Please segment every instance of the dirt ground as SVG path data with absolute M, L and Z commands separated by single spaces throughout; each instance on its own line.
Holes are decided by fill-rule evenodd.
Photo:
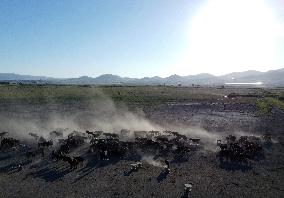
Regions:
M 231 103 L 221 100 L 196 100 L 198 101 L 168 102 L 154 106 L 144 106 L 137 112 L 122 115 L 119 120 L 136 124 L 139 129 L 139 123 L 145 125 L 147 129 L 152 126 L 161 126 L 165 128 L 180 130 L 186 134 L 187 130 L 201 130 L 200 134 L 206 131 L 206 136 L 223 137 L 229 134 L 234 134 L 238 135 L 245 134 L 261 135 L 267 132 L 272 134 L 273 144 L 269 146 L 264 146 L 263 155 L 247 164 L 243 165 L 232 163 L 221 163 L 216 157 L 219 149 L 215 146 L 215 138 L 210 138 L 203 141 L 204 133 L 201 137 L 203 147 L 193 152 L 184 160 L 175 160 L 172 155 L 167 157 L 171 163 L 171 174 L 165 174 L 162 167 L 149 163 L 139 154 L 129 156 L 123 159 L 112 159 L 108 161 L 99 161 L 95 155 L 88 153 L 88 143 L 73 152 L 73 155 L 81 155 L 87 160 L 83 166 L 74 171 L 70 170 L 68 165 L 63 162 L 57 162 L 50 159 L 48 154 L 53 149 L 49 150 L 43 159 L 39 154 L 32 163 L 27 163 L 23 151 L 18 149 L 10 150 L 0 150 L 0 197 L 80 197 L 284 197 L 284 112 L 276 108 L 272 108 L 272 116 L 260 116 L 255 105 L 251 103 Z M 60 125 L 60 121 L 67 125 L 76 121 L 76 127 L 82 130 L 95 126 L 92 119 L 106 113 L 105 119 L 118 113 L 114 111 L 106 112 L 80 102 L 57 104 L 40 104 L 4 103 L 0 104 L 1 120 L 0 131 L 14 130 L 17 135 L 35 130 L 40 126 L 45 129 L 44 121 L 53 118 L 61 118 L 58 122 L 52 122 L 52 126 Z M 130 172 L 130 164 L 141 159 L 144 163 L 144 167 L 136 172 Z M 184 190 L 184 183 L 192 183 L 193 187 L 191 192 L 187 194 Z M 152 155 L 155 161 L 164 165 L 164 157 Z M 197 138 L 199 132 L 189 133 Z M 28 128 L 31 120 L 35 126 Z M 17 164 L 23 164 L 22 169 L 17 168 Z M 117 123 L 112 118 L 109 122 Z M 133 117 L 139 120 L 130 121 Z M 70 122 L 65 121 L 72 117 Z M 24 143 L 28 141 L 25 136 Z M 23 131 L 18 131 L 23 126 Z M 205 145 L 210 143 L 210 148 Z M 139 114 L 138 118 L 133 115 Z M 110 125 L 106 125 L 108 130 Z

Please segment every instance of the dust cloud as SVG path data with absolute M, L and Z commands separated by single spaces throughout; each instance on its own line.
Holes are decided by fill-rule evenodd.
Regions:
M 105 132 L 118 133 L 122 129 L 129 129 L 130 131 L 139 130 L 162 130 L 162 127 L 146 119 L 144 115 L 143 111 L 131 111 L 124 105 L 115 105 L 113 101 L 103 93 L 97 93 L 101 96 L 92 102 L 77 104 L 78 103 L 71 104 L 58 104 L 26 105 L 17 104 L 17 106 L 10 106 L 10 107 L 0 111 L 0 121 L 1 119 L 0 131 L 5 131 L 9 132 L 9 136 L 20 138 L 28 138 L 30 133 L 35 133 L 46 138 L 48 138 L 50 131 L 62 131 L 65 135 L 73 131 L 83 131 L 90 130 L 88 131 L 102 130 Z
M 210 131 L 207 131 L 201 127 L 180 125 L 176 124 L 170 124 L 162 126 L 146 118 L 143 111 L 141 110 L 130 111 L 126 105 L 120 104 L 118 105 L 114 103 L 112 99 L 102 92 L 97 92 L 98 98 L 92 102 L 84 103 L 50 104 L 42 104 L 37 106 L 29 105 L 17 105 L 17 108 L 11 108 L 11 111 L 8 110 L 0 112 L 0 121 L 1 119 L 0 131 L 8 131 L 10 136 L 22 139 L 29 139 L 33 138 L 27 134 L 31 133 L 35 133 L 47 139 L 51 138 L 48 134 L 52 131 L 61 131 L 65 136 L 74 131 L 79 131 L 84 132 L 87 130 L 92 131 L 101 130 L 105 132 L 116 133 L 120 133 L 120 129 L 127 129 L 131 131 L 148 131 L 152 130 L 161 131 L 167 130 L 176 131 L 189 137 L 196 138 L 200 138 L 206 147 L 207 150 L 216 150 L 216 140 L 220 138 L 220 133 Z M 148 156 L 144 159 L 150 159 Z M 133 133 L 130 134 L 133 138 Z
M 149 155 L 142 155 L 142 159 L 141 160 L 146 162 L 151 165 L 162 168 L 163 166 L 163 165 L 159 160 L 155 160 L 154 157 L 155 156 Z

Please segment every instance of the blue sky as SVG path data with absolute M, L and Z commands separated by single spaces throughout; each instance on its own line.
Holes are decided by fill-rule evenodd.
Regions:
M 217 74 L 221 74 L 225 67 L 231 61 L 243 66 L 239 69 L 236 65 L 230 70 L 234 71 L 252 69 L 266 70 L 284 67 L 284 58 L 280 55 L 284 53 L 284 38 L 282 34 L 284 19 L 281 0 L 275 0 L 271 3 L 267 4 L 274 18 L 267 22 L 268 26 L 273 21 L 279 28 L 279 34 L 271 39 L 270 31 L 258 40 L 266 39 L 263 46 L 268 51 L 259 51 L 251 56 L 251 59 L 241 58 L 245 62 L 232 60 L 237 57 L 230 56 L 244 50 L 247 46 L 239 46 L 238 51 L 228 50 L 231 54 L 225 55 L 231 59 L 226 61 L 218 55 L 224 52 L 210 40 L 223 39 L 223 37 L 211 37 L 209 25 L 216 23 L 209 18 L 219 17 L 215 14 L 230 8 L 220 0 L 219 4 L 209 5 L 207 0 L 81 0 L 51 0 L 47 1 L 29 0 L 0 0 L 0 73 L 10 72 L 22 74 L 41 75 L 59 77 L 76 77 L 84 75 L 93 76 L 109 73 L 131 77 L 158 76 L 167 76 L 173 74 L 187 75 L 207 72 Z M 259 55 L 268 54 L 270 50 L 274 53 L 263 59 L 258 59 Z M 260 4 L 259 16 L 268 13 Z M 251 46 L 250 50 L 258 49 L 262 46 L 254 46 L 258 43 L 257 39 Z M 223 63 L 218 72 L 214 72 L 213 67 Z M 219 23 L 222 27 L 214 33 L 224 32 L 223 23 Z M 208 16 L 201 13 L 207 9 L 206 13 L 212 13 Z M 250 31 L 257 31 L 267 27 L 261 27 Z M 210 42 L 201 43 L 208 38 Z M 259 19 L 253 19 L 252 24 Z M 237 28 L 242 30 L 242 25 Z M 246 36 L 239 39 L 247 38 L 251 38 Z M 219 54 L 214 54 L 215 50 Z

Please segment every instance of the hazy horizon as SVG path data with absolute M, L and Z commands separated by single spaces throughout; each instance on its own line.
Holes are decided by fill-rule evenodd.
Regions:
M 43 75 L 34 75 L 23 73 L 25 74 L 15 73 L 4 73 L 6 72 L 0 73 L 1 74 L 10 74 L 21 75 L 34 76 L 38 76 L 52 78 L 71 78 L 76 78 L 87 77 L 94 78 L 99 77 L 105 75 L 111 75 L 118 76 L 124 78 L 138 78 L 136 79 L 149 78 L 157 77 L 164 78 L 169 77 L 175 75 L 181 76 L 183 77 L 190 76 L 194 76 L 198 75 L 207 74 L 212 75 L 216 77 L 220 77 L 226 75 L 228 75 L 232 73 L 238 73 L 254 71 L 255 72 L 260 72 L 264 73 L 270 71 L 275 71 L 273 70 L 264 71 L 250 70 L 245 70 L 247 71 L 236 72 L 232 72 L 220 75 L 216 75 L 208 73 L 200 73 L 192 75 L 190 74 L 186 75 L 185 73 L 184 75 L 172 74 L 168 76 L 164 76 L 164 77 L 156 75 L 154 76 L 147 76 L 139 77 L 125 76 L 111 73 L 107 73 L 96 75 L 98 76 L 82 75 L 78 76 L 64 77 L 59 77 Z M 280 68 L 275 70 L 280 70 L 284 69 L 284 68 Z

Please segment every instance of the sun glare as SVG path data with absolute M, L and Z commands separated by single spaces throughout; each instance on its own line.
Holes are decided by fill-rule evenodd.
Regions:
M 276 66 L 276 48 L 277 22 L 268 4 L 265 0 L 208 0 L 208 2 L 199 10 L 191 23 L 190 30 L 190 34 L 189 51 L 187 55 L 186 65 L 184 69 L 190 74 L 206 72 L 218 75 L 227 73 L 231 71 L 236 71 L 255 70 L 264 71 Z

